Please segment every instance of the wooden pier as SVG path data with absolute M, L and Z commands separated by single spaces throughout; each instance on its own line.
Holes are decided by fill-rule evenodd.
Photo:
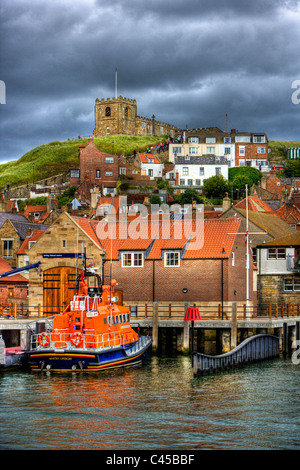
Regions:
M 193 362 L 193 368 L 194 376 L 206 374 L 213 372 L 221 371 L 246 364 L 269 359 L 279 357 L 279 338 L 275 336 L 266 334 L 259 334 L 246 339 L 230 352 L 217 356 L 213 356 L 200 353 L 195 353 L 192 358 Z

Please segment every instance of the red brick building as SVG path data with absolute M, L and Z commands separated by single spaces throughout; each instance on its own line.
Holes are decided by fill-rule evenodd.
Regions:
M 118 281 L 118 289 L 122 289 L 124 302 L 200 302 L 214 306 L 221 303 L 231 305 L 231 301 L 246 302 L 246 274 L 245 257 L 246 253 L 245 236 L 236 234 L 243 231 L 240 219 L 204 219 L 196 226 L 196 220 L 192 221 L 187 236 L 186 229 L 182 224 L 181 236 L 178 235 L 178 221 L 169 221 L 169 226 L 165 226 L 161 219 L 157 220 L 147 218 L 143 220 L 139 217 L 128 217 L 127 222 L 118 221 L 111 232 L 112 236 L 103 237 L 103 227 L 108 226 L 106 221 L 89 221 L 89 225 L 99 243 L 99 247 L 103 247 L 106 253 L 102 269 L 105 284 L 109 281 L 111 275 Z M 249 287 L 249 298 L 252 305 L 256 305 L 256 275 L 250 254 Z M 79 217 L 73 219 L 84 229 L 87 221 Z
M 70 180 L 70 186 L 79 186 L 76 196 L 88 201 L 90 200 L 90 190 L 95 186 L 99 188 L 101 195 L 112 194 L 116 195 L 116 185 L 117 183 L 119 170 L 118 157 L 101 151 L 99 149 L 94 143 L 92 138 L 90 136 L 88 146 L 79 148 L 79 168 L 75 169 L 71 169 Z
M 232 129 L 231 132 L 232 139 L 235 143 L 235 166 L 248 166 L 257 167 L 263 171 L 264 169 L 268 168 L 268 139 L 266 133 L 260 133 L 238 132 L 234 129 Z
M 7 277 L 0 278 L 0 304 L 18 303 L 27 301 L 28 284 L 28 280 L 20 274 L 15 274 L 15 275 Z M 4 273 L 9 271 L 13 268 L 0 256 L 0 273 Z

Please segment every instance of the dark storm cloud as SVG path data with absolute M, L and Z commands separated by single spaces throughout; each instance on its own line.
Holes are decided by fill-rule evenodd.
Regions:
M 229 125 L 240 130 L 267 131 L 270 138 L 300 139 L 298 128 L 300 107 L 291 103 L 292 81 L 300 78 L 299 55 L 300 34 L 299 30 L 300 10 L 298 1 L 262 0 L 251 2 L 244 0 L 187 0 L 183 2 L 179 0 L 83 0 L 46 2 L 39 0 L 3 0 L 1 6 L 1 79 L 6 83 L 7 91 L 6 105 L 0 105 L 1 133 L 1 160 L 16 159 L 36 145 L 93 133 L 95 98 L 107 98 L 115 95 L 114 70 L 118 68 L 118 95 L 137 99 L 139 115 L 149 117 L 154 113 L 160 121 L 171 122 L 181 127 L 207 127 L 216 125 L 224 129 L 226 112 L 229 117 Z

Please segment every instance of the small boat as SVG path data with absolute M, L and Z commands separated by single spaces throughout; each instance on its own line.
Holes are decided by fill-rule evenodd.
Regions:
M 114 295 L 116 282 L 113 278 L 109 285 L 101 285 L 101 277 L 93 271 L 89 271 L 84 269 L 76 279 L 75 290 L 73 299 L 63 313 L 54 317 L 51 331 L 46 331 L 39 334 L 32 334 L 30 350 L 27 351 L 27 364 L 32 371 L 50 370 L 55 371 L 100 371 L 120 367 L 131 366 L 141 362 L 152 343 L 151 336 L 140 336 L 130 325 L 130 308 L 118 304 L 118 298 Z
M 12 369 L 21 368 L 24 366 L 26 358 L 26 353 L 22 350 L 20 346 L 12 347 L 6 347 L 4 340 L 0 334 L 0 370 L 5 369 L 3 370 L 8 370 Z

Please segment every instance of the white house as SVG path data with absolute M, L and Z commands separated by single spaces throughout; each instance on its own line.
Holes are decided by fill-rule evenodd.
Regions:
M 160 177 L 162 177 L 163 173 L 164 164 L 160 162 L 156 156 L 148 153 L 148 154 L 139 153 L 139 155 L 141 163 L 141 175 L 149 175 L 151 180 Z
M 207 155 L 199 157 L 191 157 L 187 156 L 183 157 L 176 157 L 175 162 L 174 169 L 166 174 L 166 179 L 170 181 L 171 186 L 179 187 L 182 189 L 189 187 L 201 188 L 203 184 L 204 180 L 216 175 L 220 174 L 226 179 L 228 179 L 228 163 L 227 158 L 213 155 Z

